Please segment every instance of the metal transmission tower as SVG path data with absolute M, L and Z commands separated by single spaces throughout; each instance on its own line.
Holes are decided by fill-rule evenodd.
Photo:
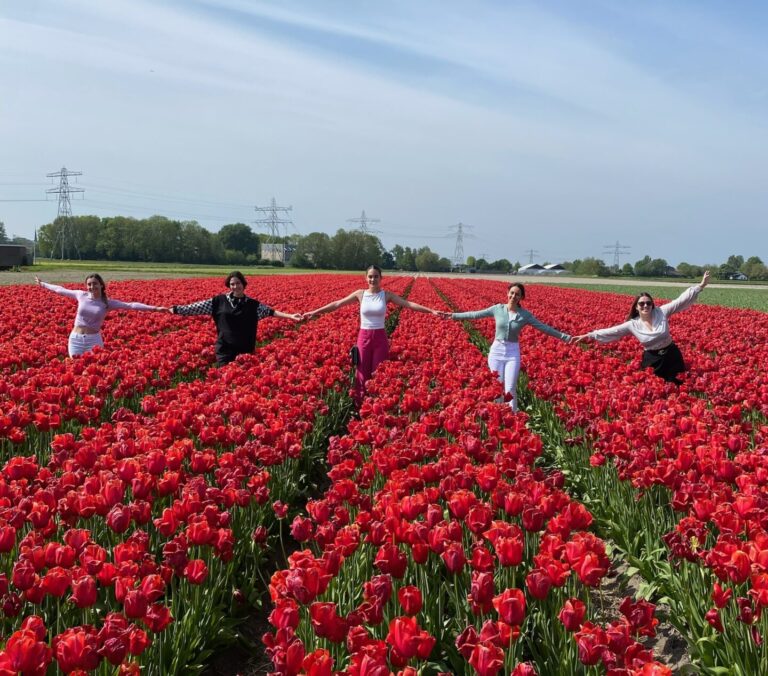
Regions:
M 527 256 L 528 255 L 529 259 L 529 263 L 533 263 L 534 261 L 534 256 L 538 255 L 540 253 L 536 250 L 530 249 L 525 252 Z
M 459 223 L 448 228 L 456 231 L 456 242 L 453 259 L 454 266 L 461 266 L 465 264 L 465 259 L 463 245 L 464 228 L 471 228 L 475 226 Z
M 363 210 L 359 218 L 346 219 L 348 223 L 354 223 L 359 225 L 359 230 L 364 234 L 368 234 L 379 233 L 379 230 L 372 229 L 368 227 L 368 223 L 379 223 L 381 219 L 367 217 L 365 211 Z
M 620 256 L 629 254 L 630 247 L 625 245 L 621 245 L 617 239 L 615 245 L 605 245 L 604 254 L 613 254 L 614 258 L 614 263 L 613 265 L 614 269 L 618 271 L 620 264 Z
M 284 226 L 285 237 L 286 241 L 288 237 L 288 226 L 294 223 L 288 218 L 282 218 L 280 214 L 286 214 L 292 210 L 292 206 L 285 207 L 277 206 L 275 198 L 273 196 L 269 206 L 262 207 L 258 206 L 254 207 L 255 211 L 260 214 L 264 214 L 263 218 L 256 219 L 254 222 L 268 230 L 275 244 L 280 237 L 280 225 Z M 286 252 L 286 247 L 284 244 L 280 256 L 280 260 L 285 264 Z
M 69 187 L 69 176 L 81 176 L 82 172 L 68 171 L 64 166 L 60 171 L 46 174 L 50 178 L 59 178 L 59 184 L 57 188 L 47 189 L 46 194 L 59 194 L 57 217 L 56 221 L 58 226 L 55 231 L 55 237 L 52 254 L 60 245 L 61 261 L 65 259 L 65 251 L 69 254 L 68 243 L 74 248 L 80 258 L 79 248 L 73 228 L 70 195 L 74 193 L 84 193 L 84 189 Z

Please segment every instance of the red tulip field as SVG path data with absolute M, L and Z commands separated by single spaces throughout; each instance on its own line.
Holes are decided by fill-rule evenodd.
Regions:
M 768 432 L 768 314 L 699 304 L 671 318 L 672 333 L 690 367 L 680 388 L 638 370 L 642 349 L 630 338 L 607 346 L 569 345 L 527 327 L 522 333 L 521 413 L 509 408 L 484 356 L 494 336 L 493 319 L 462 323 L 389 306 L 390 359 L 377 368 L 359 412 L 351 404 L 349 351 L 360 323 L 356 305 L 300 324 L 270 317 L 259 323 L 257 352 L 216 369 L 211 318 L 115 311 L 104 322 L 104 348 L 71 360 L 65 354 L 75 308 L 73 302 L 34 287 L 0 287 L 0 674 L 186 674 L 203 672 L 211 657 L 233 643 L 245 613 L 261 613 L 269 626 L 255 652 L 267 657 L 266 671 L 283 676 L 480 674 L 671 675 L 674 667 L 652 647 L 659 624 L 671 625 L 685 641 L 690 673 L 753 676 L 768 669 Z M 621 322 L 628 311 L 628 296 L 530 285 L 523 305 L 544 322 L 573 335 Z M 305 312 L 362 287 L 362 274 L 254 277 L 247 293 L 282 312 Z M 438 310 L 476 310 L 506 300 L 506 284 L 485 280 L 384 276 L 384 288 Z M 208 298 L 221 291 L 221 279 L 110 282 L 111 296 L 165 306 Z M 617 567 L 640 581 L 638 594 L 608 603 L 602 586 Z

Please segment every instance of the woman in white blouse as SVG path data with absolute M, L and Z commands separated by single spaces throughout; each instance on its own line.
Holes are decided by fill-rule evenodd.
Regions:
M 598 329 L 576 337 L 577 342 L 587 339 L 593 339 L 601 343 L 609 343 L 628 335 L 634 335 L 644 348 L 640 369 L 652 368 L 655 374 L 666 381 L 681 384 L 677 376 L 686 369 L 682 354 L 672 339 L 669 328 L 668 316 L 692 306 L 699 294 L 708 284 L 710 273 L 706 270 L 700 283 L 688 288 L 676 299 L 657 308 L 650 294 L 642 293 L 634 299 L 627 320 L 621 324 L 608 328 Z

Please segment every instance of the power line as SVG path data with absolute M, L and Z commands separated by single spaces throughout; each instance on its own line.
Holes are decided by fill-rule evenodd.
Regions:
M 621 245 L 617 239 L 615 245 L 604 245 L 604 254 L 608 254 L 613 253 L 614 258 L 614 262 L 613 266 L 615 270 L 618 270 L 620 265 L 620 256 L 629 254 L 630 247 L 626 245 Z
M 288 236 L 288 225 L 293 226 L 293 221 L 287 218 L 282 218 L 280 214 L 286 214 L 292 210 L 292 206 L 284 207 L 278 206 L 273 196 L 269 206 L 261 207 L 256 205 L 254 208 L 257 213 L 265 214 L 264 218 L 257 219 L 253 222 L 268 229 L 272 238 L 274 243 L 280 238 L 280 225 L 284 226 L 286 241 Z M 284 243 L 282 250 L 281 259 L 284 263 L 286 259 L 286 247 Z
M 364 234 L 372 234 L 374 233 L 381 234 L 381 231 L 369 228 L 368 223 L 379 223 L 381 219 L 368 217 L 363 209 L 361 216 L 357 218 L 346 219 L 348 223 L 355 223 L 359 225 L 359 230 Z
M 449 226 L 449 230 L 456 230 L 456 242 L 454 251 L 453 262 L 455 266 L 460 266 L 464 264 L 465 260 L 463 245 L 464 228 L 472 228 L 473 226 L 459 222 L 457 225 Z
M 63 167 L 60 171 L 46 174 L 50 178 L 59 178 L 59 187 L 46 190 L 47 194 L 59 194 L 58 202 L 56 239 L 53 244 L 54 251 L 60 243 L 61 261 L 65 259 L 65 252 L 69 254 L 68 240 L 80 257 L 79 249 L 73 229 L 70 195 L 74 193 L 84 193 L 84 188 L 73 188 L 69 186 L 69 176 L 81 176 L 83 172 L 72 172 Z
M 529 263 L 533 263 L 534 261 L 534 256 L 540 255 L 538 254 L 540 253 L 536 250 L 530 249 L 525 252 L 527 256 L 528 255 L 529 259 Z

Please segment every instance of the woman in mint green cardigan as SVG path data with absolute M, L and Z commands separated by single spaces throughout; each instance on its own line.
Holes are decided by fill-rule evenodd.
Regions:
M 488 359 L 489 368 L 497 373 L 505 393 L 511 397 L 509 403 L 513 411 L 517 411 L 516 387 L 520 370 L 520 354 L 518 338 L 521 330 L 524 326 L 529 325 L 547 334 L 558 338 L 566 342 L 571 342 L 571 336 L 547 325 L 540 321 L 531 313 L 520 306 L 520 302 L 525 298 L 525 289 L 522 283 L 512 283 L 508 289 L 508 302 L 504 304 L 497 304 L 480 311 L 444 314 L 454 320 L 471 320 L 489 317 L 494 317 L 496 325 L 495 338 L 489 350 Z

